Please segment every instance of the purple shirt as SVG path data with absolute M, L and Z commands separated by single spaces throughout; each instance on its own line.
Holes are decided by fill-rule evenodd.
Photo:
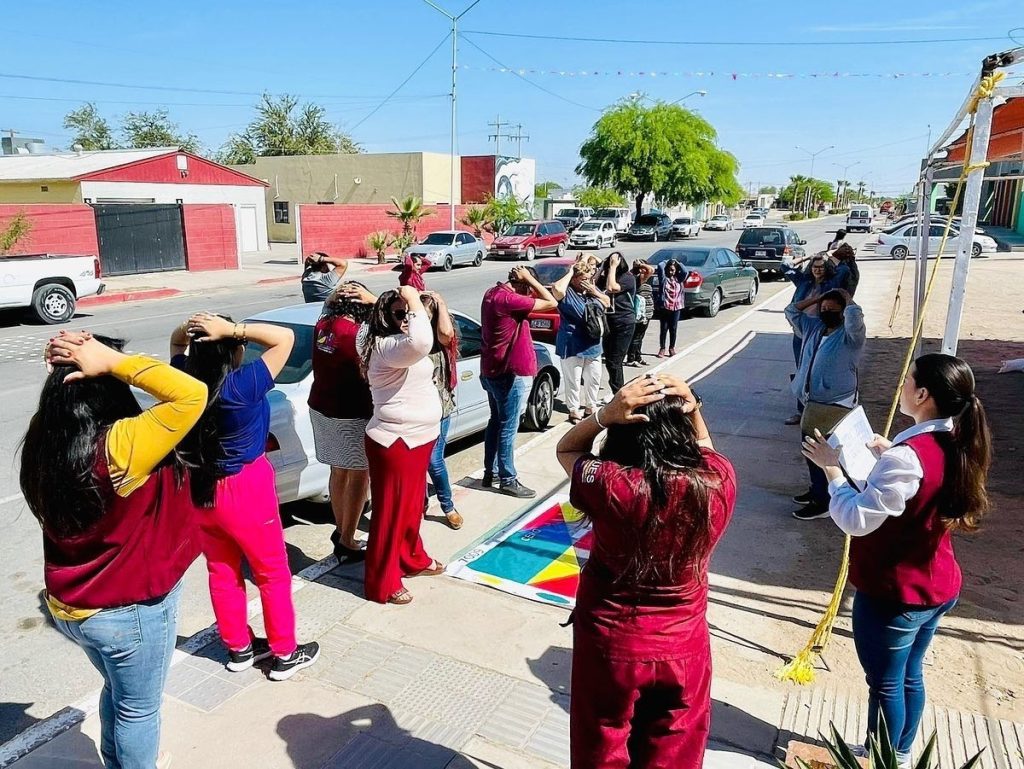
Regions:
M 518 376 L 534 376 L 537 372 L 537 362 L 529 325 L 528 317 L 535 304 L 534 298 L 516 293 L 507 283 L 501 283 L 488 290 L 484 295 L 481 308 L 482 340 L 481 377 L 495 378 L 511 374 Z

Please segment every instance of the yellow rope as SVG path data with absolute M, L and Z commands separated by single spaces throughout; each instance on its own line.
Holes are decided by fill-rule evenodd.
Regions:
M 970 171 L 988 167 L 987 162 L 970 165 L 965 164 L 971 153 L 974 131 L 974 114 L 981 99 L 991 97 L 996 84 L 1004 77 L 1004 73 L 996 73 L 981 80 L 970 107 L 971 120 L 968 128 L 965 146 L 965 163 L 958 181 L 952 204 L 941 241 L 922 301 L 918 318 L 908 347 L 882 435 L 888 436 L 899 404 L 899 396 L 913 360 L 913 355 L 923 331 L 925 312 L 934 286 L 941 260 L 951 229 L 953 213 L 957 207 L 965 179 Z M 843 552 L 837 580 L 828 606 L 806 645 L 793 659 L 775 672 L 775 677 L 781 681 L 788 681 L 802 685 L 811 683 L 815 680 L 814 660 L 822 654 L 830 641 L 835 620 L 840 609 L 848 575 L 851 538 L 848 534 L 844 540 Z M 899 292 L 897 288 L 896 304 L 899 300 Z

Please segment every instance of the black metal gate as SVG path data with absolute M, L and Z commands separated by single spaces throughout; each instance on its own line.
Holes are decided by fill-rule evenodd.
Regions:
M 95 213 L 102 274 L 109 276 L 185 269 L 185 253 L 181 205 L 172 204 L 98 204 L 93 206 Z

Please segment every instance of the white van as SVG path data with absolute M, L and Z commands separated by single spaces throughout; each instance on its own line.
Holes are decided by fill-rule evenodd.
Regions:
M 853 204 L 850 208 L 847 218 L 846 229 L 848 232 L 861 229 L 866 232 L 870 232 L 872 226 L 874 214 L 870 205 L 862 204 Z
M 599 220 L 607 220 L 612 221 L 617 232 L 626 232 L 632 224 L 632 213 L 631 209 L 623 207 L 598 208 L 593 214 L 593 218 Z

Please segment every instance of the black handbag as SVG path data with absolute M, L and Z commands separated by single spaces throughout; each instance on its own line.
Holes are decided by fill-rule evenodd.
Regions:
M 607 331 L 607 322 L 605 310 L 597 301 L 586 301 L 584 308 L 584 322 L 588 335 L 595 339 L 602 339 Z

